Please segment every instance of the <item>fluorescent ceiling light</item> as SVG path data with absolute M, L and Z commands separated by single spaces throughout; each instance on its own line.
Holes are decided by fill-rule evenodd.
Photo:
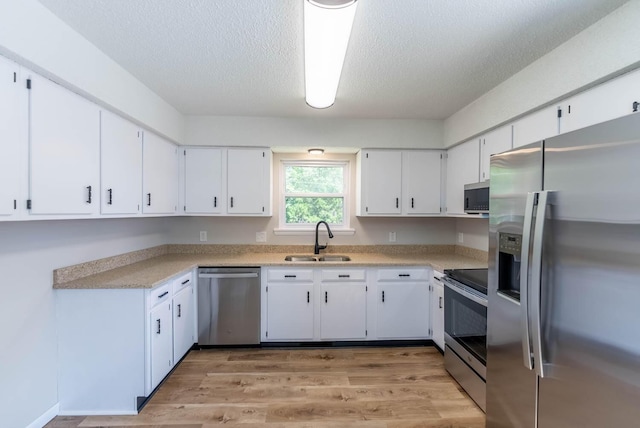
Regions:
M 310 155 L 323 155 L 324 153 L 324 149 L 320 148 L 312 148 L 307 150 Z
M 334 103 L 347 47 L 357 6 L 356 0 L 304 0 L 305 71 L 305 79 L 306 101 L 311 107 L 318 108 L 330 107 Z

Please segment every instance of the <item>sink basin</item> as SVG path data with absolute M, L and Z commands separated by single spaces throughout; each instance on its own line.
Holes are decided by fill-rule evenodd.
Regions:
M 285 257 L 285 261 L 298 262 L 313 262 L 317 261 L 316 257 L 304 255 L 289 255 Z
M 351 261 L 351 260 L 349 256 L 339 255 L 325 255 L 318 258 L 318 261 L 325 262 L 344 262 Z

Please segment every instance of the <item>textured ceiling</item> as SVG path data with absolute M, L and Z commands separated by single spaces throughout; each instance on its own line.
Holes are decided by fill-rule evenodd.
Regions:
M 306 105 L 304 99 L 302 0 L 39 0 L 49 9 L 181 112 L 188 115 L 228 115 L 308 117 L 413 118 L 441 119 L 447 117 L 621 5 L 623 0 L 360 0 L 335 105 L 327 110 L 314 110 Z

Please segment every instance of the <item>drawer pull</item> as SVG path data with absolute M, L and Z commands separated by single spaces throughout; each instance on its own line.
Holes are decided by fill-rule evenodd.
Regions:
M 284 275 L 285 278 L 295 278 L 298 276 L 296 275 Z
M 341 278 L 350 278 L 350 274 L 339 274 L 338 277 Z
M 180 284 L 184 285 L 190 282 L 190 279 L 188 279 L 184 281 Z
M 412 275 L 408 274 L 400 274 L 397 276 L 402 277 L 409 277 Z
M 159 299 L 164 297 L 170 293 L 167 291 L 165 291 L 165 292 L 159 295 L 158 297 Z

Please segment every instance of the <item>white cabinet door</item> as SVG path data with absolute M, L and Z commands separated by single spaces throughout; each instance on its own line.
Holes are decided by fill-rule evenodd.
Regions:
M 173 363 L 172 320 L 171 302 L 165 302 L 159 304 L 150 311 L 150 336 L 151 388 L 154 389 L 171 370 Z
M 228 214 L 249 215 L 271 215 L 271 152 L 267 149 L 228 149 L 227 156 L 227 210 Z
M 533 143 L 540 141 L 558 134 L 559 119 L 558 116 L 558 106 L 553 105 L 528 115 L 517 121 L 513 125 L 513 148 L 521 147 Z
M 378 321 L 377 330 L 379 338 L 395 339 L 408 338 L 425 338 L 429 336 L 429 284 L 425 282 L 400 282 L 396 283 L 378 283 L 378 306 L 377 317 Z
M 403 193 L 402 197 L 403 205 L 403 212 L 408 215 L 431 214 L 441 214 L 441 174 L 442 152 L 438 151 L 416 151 L 404 151 L 402 154 L 402 179 Z
M 478 139 L 473 139 L 451 148 L 447 151 L 446 196 L 446 214 L 464 214 L 464 184 L 475 183 L 479 181 L 479 158 L 480 152 Z
M 52 82 L 40 76 L 33 76 L 31 80 L 30 101 L 30 186 L 31 214 L 93 214 L 98 212 L 99 200 L 99 137 L 99 110 L 96 105 Z
M 145 132 L 143 138 L 143 212 L 151 214 L 171 214 L 176 213 L 178 197 L 178 166 L 177 149 L 175 145 L 149 132 Z
M 610 81 L 578 94 L 562 102 L 562 115 L 560 119 L 560 133 L 568 132 L 613 119 L 629 114 L 634 113 L 634 106 L 639 110 L 638 105 L 633 103 L 640 102 L 640 71 L 633 71 Z
M 194 325 L 194 319 L 195 315 L 194 308 L 194 304 L 193 285 L 183 289 L 176 294 L 173 299 L 173 359 L 174 363 L 178 362 L 189 350 L 195 342 Z
M 481 139 L 481 153 L 480 176 L 480 180 L 483 181 L 490 179 L 490 156 L 494 154 L 501 153 L 512 149 L 512 125 L 506 125 L 490 132 L 484 135 Z
M 269 283 L 267 293 L 267 340 L 313 340 L 314 332 L 314 320 L 313 283 L 302 283 Z
M 366 338 L 366 287 L 365 283 L 338 283 L 322 284 L 320 288 L 321 292 L 320 331 L 321 340 L 338 340 L 361 339 Z
M 185 150 L 185 211 L 188 213 L 195 213 L 218 214 L 222 212 L 225 202 L 225 198 L 222 193 L 223 185 L 223 163 L 222 148 L 190 148 Z
M 17 212 L 22 174 L 27 168 L 26 160 L 20 155 L 27 142 L 22 130 L 25 123 L 25 115 L 20 113 L 24 107 L 21 102 L 21 93 L 24 89 L 18 77 L 19 70 L 18 65 L 0 58 L 0 220 L 14 216 Z
M 362 198 L 361 215 L 401 215 L 402 157 L 402 151 L 372 150 L 363 152 L 361 156 L 361 186 Z
M 102 110 L 100 131 L 101 135 L 100 149 L 101 159 L 101 214 L 136 214 L 140 212 L 142 188 L 142 132 L 139 127 L 124 119 L 108 111 Z
M 432 287 L 431 311 L 432 327 L 432 341 L 442 350 L 444 350 L 444 288 L 441 282 L 437 281 L 434 281 Z

